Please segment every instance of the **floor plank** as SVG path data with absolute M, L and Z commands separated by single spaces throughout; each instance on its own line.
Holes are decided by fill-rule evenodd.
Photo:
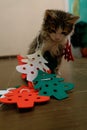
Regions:
M 26 111 L 19 111 L 16 106 L 17 105 L 4 105 L 0 104 L 0 130 L 29 130 L 27 129 L 34 130 L 86 130 L 87 128 L 87 59 L 85 58 L 81 58 L 79 59 L 75 59 L 75 61 L 73 62 L 67 62 L 63 60 L 60 70 L 62 74 L 62 76 L 65 80 L 66 82 L 70 82 L 75 84 L 75 88 L 70 92 L 69 93 L 69 98 L 65 99 L 60 101 L 55 99 L 51 99 L 49 103 L 38 105 L 40 104 L 36 104 L 34 108 Z M 17 85 L 27 84 L 21 79 L 20 72 L 19 74 L 16 70 L 17 60 L 16 58 L 8 58 L 6 59 L 0 59 L 0 89 L 3 89 L 16 86 Z

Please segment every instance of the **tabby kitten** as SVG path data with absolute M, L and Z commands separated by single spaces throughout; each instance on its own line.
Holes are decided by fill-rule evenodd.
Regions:
M 32 54 L 33 53 L 38 49 L 40 49 L 44 58 L 48 61 L 48 62 L 47 66 L 51 69 L 52 73 L 58 73 L 59 67 L 61 63 L 62 58 L 63 50 L 67 41 L 69 35 L 73 32 L 74 28 L 74 26 L 79 17 L 77 16 L 73 16 L 72 14 L 59 10 L 46 10 L 45 13 L 42 26 L 40 32 L 38 36 L 34 39 L 29 48 L 28 54 Z

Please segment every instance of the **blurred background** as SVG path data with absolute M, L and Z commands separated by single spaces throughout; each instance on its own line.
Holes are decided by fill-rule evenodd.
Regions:
M 32 0 L 33 1 L 27 0 L 0 0 L 0 56 L 11 55 L 16 55 L 18 54 L 25 55 L 28 49 L 29 45 L 32 41 L 34 37 L 38 34 L 38 32 L 40 29 L 42 22 L 43 16 L 45 9 L 59 9 L 66 10 L 66 1 L 64 0 L 36 0 L 38 1 Z
M 76 23 L 75 28 L 74 34 L 73 34 L 71 38 L 71 42 L 73 47 L 73 49 L 72 49 L 75 56 L 79 58 L 82 57 L 87 57 L 87 0 L 68 0 L 68 8 L 69 12 L 73 13 L 75 15 L 79 15 L 80 17 L 79 21 Z
M 45 9 L 60 9 L 71 12 L 72 13 L 80 16 L 80 19 L 76 25 L 75 32 L 71 39 L 73 49 L 73 53 L 78 57 L 82 57 L 83 56 L 82 52 L 85 52 L 83 51 L 87 46 L 87 42 L 86 37 L 87 33 L 87 26 L 86 21 L 87 23 L 86 11 L 87 1 L 85 0 L 36 0 L 38 1 L 32 0 L 33 1 L 25 0 L 0 0 L 0 57 L 5 56 L 12 56 L 20 54 L 22 55 L 26 55 L 29 45 L 32 41 L 35 36 L 37 35 L 42 23 L 43 17 L 43 16 Z M 87 57 L 87 51 L 85 51 L 86 54 Z M 84 27 L 84 31 L 83 29 Z

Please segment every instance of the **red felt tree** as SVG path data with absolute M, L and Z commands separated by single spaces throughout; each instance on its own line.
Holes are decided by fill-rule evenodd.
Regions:
M 73 62 L 74 60 L 71 49 L 71 43 L 70 45 L 68 40 L 67 39 L 67 43 L 63 51 L 64 58 L 68 61 L 72 60 Z
M 35 89 L 30 89 L 26 86 L 22 86 L 16 89 L 12 90 L 6 94 L 4 94 L 4 97 L 0 98 L 0 102 L 2 103 L 9 104 L 17 104 L 18 108 L 30 108 L 34 107 L 35 103 L 39 103 L 46 102 L 50 100 L 50 97 L 48 96 L 40 96 L 38 95 L 38 91 L 34 90 Z

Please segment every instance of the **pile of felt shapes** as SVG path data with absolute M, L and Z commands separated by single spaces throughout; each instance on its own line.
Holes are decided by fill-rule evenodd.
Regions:
M 74 84 L 65 82 L 63 78 L 59 78 L 55 75 L 57 74 L 51 74 L 51 70 L 47 67 L 45 63 L 47 63 L 47 62 L 43 57 L 40 51 L 39 50 L 33 54 L 25 56 L 27 57 L 25 58 L 23 57 L 19 55 L 20 56 L 17 56 L 18 61 L 18 65 L 16 66 L 16 70 L 21 73 L 22 79 L 28 80 L 27 81 L 27 86 L 25 85 L 21 85 L 11 88 L 9 88 L 5 90 L 0 90 L 0 103 L 9 104 L 17 104 L 17 107 L 20 108 L 32 108 L 37 103 L 41 103 L 50 101 L 50 98 L 53 97 L 58 100 L 61 100 L 66 98 L 69 97 L 68 93 L 66 92 L 72 90 L 74 88 Z

